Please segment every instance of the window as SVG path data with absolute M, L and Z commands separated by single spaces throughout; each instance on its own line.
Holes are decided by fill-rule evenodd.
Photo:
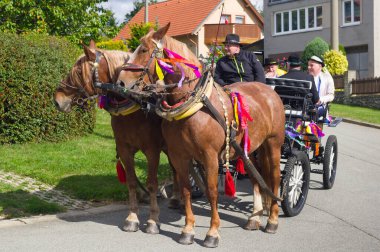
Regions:
M 225 23 L 223 24 L 227 24 L 231 23 L 231 15 L 223 15 L 222 14 L 220 23 L 222 24 Z
M 323 23 L 322 20 L 323 16 L 322 15 L 322 6 L 313 6 L 311 7 L 303 8 L 286 11 L 279 12 L 275 13 L 274 17 L 274 21 L 275 35 L 283 34 L 300 32 L 314 30 L 321 28 Z
M 368 45 L 364 45 L 366 46 L 362 46 L 352 47 L 346 48 L 347 55 L 347 59 L 349 64 L 348 70 L 355 70 L 357 74 L 357 79 L 366 78 L 368 77 Z
M 361 0 L 344 0 L 343 2 L 342 0 L 342 5 L 343 11 L 342 9 L 343 17 L 343 25 L 350 25 L 359 24 L 361 20 Z
M 237 15 L 235 18 L 235 23 L 240 24 L 244 24 L 245 22 L 245 16 L 243 16 Z

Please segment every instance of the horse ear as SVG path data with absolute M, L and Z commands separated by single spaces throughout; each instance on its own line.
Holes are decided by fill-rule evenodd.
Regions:
M 86 56 L 89 61 L 95 61 L 96 59 L 96 57 L 95 50 L 91 48 L 91 44 L 90 42 L 90 47 L 87 46 L 83 44 L 84 52 Z
M 94 41 L 94 40 L 91 39 L 89 47 L 91 48 L 89 49 L 94 49 L 95 50 L 96 49 L 96 45 Z
M 166 34 L 170 26 L 170 22 L 165 26 L 156 31 L 153 35 L 153 39 L 154 39 L 158 41 L 162 39 Z

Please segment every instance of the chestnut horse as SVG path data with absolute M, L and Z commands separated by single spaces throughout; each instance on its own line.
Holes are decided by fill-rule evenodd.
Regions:
M 119 156 L 127 175 L 127 183 L 129 194 L 129 203 L 130 211 L 123 228 L 126 231 L 133 232 L 139 230 L 137 187 L 137 179 L 134 167 L 134 157 L 137 151 L 141 150 L 146 155 L 148 167 L 147 187 L 150 197 L 150 215 L 147 224 L 146 232 L 154 234 L 159 232 L 159 207 L 157 201 L 157 193 L 158 189 L 157 172 L 160 156 L 164 143 L 160 128 L 161 120 L 158 116 L 154 114 L 148 116 L 140 109 L 127 115 L 116 115 L 111 112 L 111 123 L 116 144 L 117 155 Z M 131 55 L 130 53 L 115 51 L 100 50 L 95 47 L 95 43 L 92 41 L 89 47 L 84 46 L 84 55 L 79 58 L 66 78 L 56 90 L 54 99 L 58 109 L 65 112 L 69 112 L 73 104 L 80 105 L 88 100 L 93 99 L 101 94 L 101 90 L 95 87 L 95 82 L 104 83 L 112 83 L 116 80 L 120 67 L 127 62 Z M 174 184 L 173 192 L 178 191 L 175 179 Z M 174 205 L 178 201 L 174 200 L 170 202 Z
M 194 240 L 194 232 L 195 219 L 191 206 L 191 188 L 189 182 L 189 167 L 193 158 L 205 168 L 207 193 L 211 208 L 211 223 L 203 244 L 207 247 L 218 247 L 220 219 L 217 208 L 218 188 L 218 160 L 228 159 L 226 155 L 226 132 L 207 105 L 185 119 L 171 118 L 162 122 L 162 132 L 168 148 L 169 157 L 176 171 L 185 206 L 186 220 L 179 239 L 180 244 L 191 244 Z M 278 215 L 279 209 L 276 199 L 280 184 L 280 167 L 281 147 L 284 141 L 284 134 L 285 116 L 282 102 L 278 95 L 267 85 L 256 82 L 249 83 L 238 83 L 227 86 L 232 91 L 239 92 L 244 98 L 249 107 L 249 113 L 254 121 L 248 123 L 250 141 L 249 156 L 253 162 L 253 151 L 257 153 L 257 164 L 265 181 L 260 185 L 260 189 L 267 189 L 272 198 L 268 198 L 270 212 L 265 231 L 271 233 L 275 233 L 278 226 Z M 171 107 L 176 108 L 195 94 L 198 80 L 192 68 L 182 65 L 182 69 L 178 68 L 175 63 L 172 64 L 174 73 L 165 75 L 164 80 L 165 86 L 158 80 L 157 68 L 154 63 L 155 58 L 163 58 L 168 59 L 168 53 L 163 48 L 169 49 L 195 65 L 200 65 L 199 61 L 186 45 L 166 35 L 171 23 L 155 32 L 151 31 L 140 40 L 141 44 L 134 53 L 133 64 L 143 66 L 156 84 L 151 86 L 160 90 L 155 94 L 166 97 L 164 103 Z M 212 105 L 221 116 L 225 115 L 227 125 L 231 125 L 233 117 L 233 110 L 230 96 L 217 84 L 213 82 L 211 93 L 208 98 Z M 250 176 L 253 185 L 254 199 L 254 205 L 252 214 L 248 219 L 245 229 L 254 230 L 260 227 L 260 216 L 263 212 L 262 202 L 258 184 L 259 178 Z M 141 85 L 138 74 L 129 72 L 121 72 L 119 76 L 120 80 L 126 79 L 130 81 L 134 78 L 137 84 Z M 238 144 L 242 144 L 243 134 L 242 130 L 238 130 L 235 139 Z M 237 159 L 238 153 L 231 147 L 228 155 L 232 159 Z M 182 71 L 185 76 L 182 87 L 177 84 L 183 76 Z

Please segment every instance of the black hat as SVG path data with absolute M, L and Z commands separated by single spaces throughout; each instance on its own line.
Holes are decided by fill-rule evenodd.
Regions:
M 312 56 L 309 60 L 316 62 L 322 65 L 323 68 L 325 65 L 323 60 L 319 57 L 314 55 L 315 56 Z
M 276 65 L 279 63 L 277 61 L 272 58 L 265 58 L 264 61 L 264 66 L 272 65 Z
M 287 62 L 291 65 L 289 66 L 299 66 L 303 63 L 300 60 L 299 56 L 296 54 L 291 54 L 288 58 Z
M 227 44 L 239 44 L 240 46 L 240 39 L 238 35 L 236 34 L 227 34 L 224 42 L 222 43 Z

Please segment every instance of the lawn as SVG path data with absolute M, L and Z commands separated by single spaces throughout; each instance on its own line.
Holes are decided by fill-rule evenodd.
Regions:
M 126 187 L 118 182 L 115 166 L 116 162 L 115 153 L 115 145 L 110 124 L 110 115 L 103 110 L 98 110 L 97 115 L 97 120 L 94 133 L 80 138 L 74 139 L 60 143 L 47 143 L 0 146 L 0 169 L 7 171 L 11 171 L 20 175 L 31 177 L 47 184 L 52 185 L 56 188 L 64 191 L 73 197 L 85 200 L 96 201 L 119 201 L 126 200 L 127 196 L 127 191 Z M 145 157 L 142 153 L 138 153 L 135 158 L 136 162 L 136 169 L 138 176 L 142 182 L 146 182 L 146 161 Z M 170 176 L 170 170 L 166 156 L 162 154 L 161 158 L 159 172 L 159 180 L 162 180 Z
M 41 214 L 52 214 L 60 212 L 65 210 L 64 208 L 56 204 L 46 202 L 31 194 L 20 189 L 20 188 L 5 184 L 0 184 L 0 219 L 7 218 L 13 218 L 22 217 Z
M 330 107 L 330 113 L 332 116 L 341 117 L 348 119 L 357 120 L 357 121 L 380 125 L 380 110 L 378 109 L 365 108 L 356 106 L 352 106 L 337 104 L 332 104 Z

